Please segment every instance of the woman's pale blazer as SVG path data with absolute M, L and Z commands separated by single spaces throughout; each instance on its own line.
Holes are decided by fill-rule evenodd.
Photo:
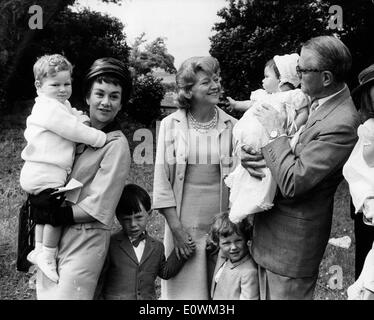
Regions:
M 186 113 L 185 109 L 180 109 L 161 120 L 158 136 L 154 177 L 153 198 L 153 205 L 154 209 L 176 207 L 178 218 L 180 215 L 180 211 L 183 195 L 183 187 L 187 164 L 187 160 L 189 148 L 188 133 L 188 125 Z M 237 120 L 217 107 L 218 113 L 218 118 L 217 129 L 219 133 L 219 149 L 221 178 L 220 199 L 221 199 L 220 208 L 221 212 L 228 210 L 229 200 L 229 191 L 223 180 L 235 167 L 236 162 L 233 156 L 233 143 L 232 130 Z

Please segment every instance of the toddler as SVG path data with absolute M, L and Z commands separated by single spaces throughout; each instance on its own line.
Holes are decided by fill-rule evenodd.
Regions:
M 83 124 L 89 122 L 89 118 L 71 106 L 68 100 L 72 92 L 71 81 L 72 65 L 66 58 L 58 54 L 41 56 L 33 66 L 37 95 L 31 114 L 27 119 L 24 135 L 28 143 L 20 155 L 25 162 L 20 174 L 20 183 L 23 190 L 30 194 L 36 195 L 49 188 L 55 189 L 64 186 L 72 168 L 75 152 L 75 143 L 82 143 L 101 148 L 109 140 L 105 133 Z M 29 253 L 27 258 L 32 264 L 37 264 L 43 273 L 54 282 L 58 281 L 55 258 L 61 231 L 61 227 L 54 227 L 50 225 L 35 225 L 35 249 Z
M 267 62 L 264 70 L 263 89 L 259 89 L 251 93 L 250 101 L 236 101 L 230 98 L 229 99 L 231 107 L 238 110 L 247 110 L 242 117 L 233 128 L 233 135 L 235 142 L 235 154 L 239 157 L 241 146 L 248 145 L 258 151 L 270 141 L 269 137 L 264 128 L 253 113 L 254 109 L 264 103 L 272 105 L 277 111 L 281 111 L 282 106 L 285 105 L 287 115 L 286 124 L 288 136 L 292 137 L 308 119 L 308 110 L 309 100 L 305 94 L 299 89 L 294 89 L 301 83 L 296 71 L 299 56 L 295 53 L 281 56 L 276 55 L 274 58 Z M 276 189 L 276 182 L 274 181 L 268 168 L 264 168 L 265 177 L 261 180 L 251 177 L 244 167 L 239 164 L 235 169 L 224 181 L 230 189 L 230 219 L 234 222 L 238 222 L 246 216 L 258 212 L 270 209 L 273 205 L 273 201 Z M 297 139 L 295 134 L 294 138 L 291 142 L 291 147 L 294 148 Z
M 211 296 L 213 300 L 259 300 L 259 287 L 257 271 L 257 266 L 249 254 L 248 245 L 248 241 L 250 237 L 251 227 L 246 218 L 237 224 L 231 223 L 227 211 L 217 216 L 211 228 L 210 233 L 208 238 L 211 243 L 207 242 L 209 246 L 219 246 L 219 253 L 212 281 L 211 292 Z
M 158 276 L 163 279 L 168 279 L 176 275 L 182 267 L 185 261 L 182 257 L 178 259 L 174 250 L 170 255 L 166 261 L 164 251 L 164 244 L 148 235 L 146 231 L 146 227 L 151 211 L 151 200 L 147 192 L 142 188 L 134 184 L 130 184 L 125 186 L 116 210 L 116 216 L 122 228 L 122 230 L 114 234 L 111 238 L 109 251 L 101 274 L 96 292 L 96 298 L 102 298 L 106 300 L 156 300 L 155 281 Z

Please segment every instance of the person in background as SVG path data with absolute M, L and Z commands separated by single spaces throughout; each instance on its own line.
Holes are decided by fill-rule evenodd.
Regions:
M 374 63 L 360 72 L 358 76 L 359 85 L 352 91 L 352 96 L 356 106 L 359 110 L 362 125 L 358 129 L 359 140 L 347 163 L 345 164 L 343 172 L 347 181 L 350 182 L 350 190 L 353 201 L 351 204 L 351 216 L 354 220 L 355 246 L 355 278 L 358 279 L 363 267 L 366 256 L 371 249 L 374 239 L 374 228 L 364 223 L 363 209 L 366 207 L 373 207 L 374 201 L 374 180 L 370 178 L 373 176 L 374 154 Z

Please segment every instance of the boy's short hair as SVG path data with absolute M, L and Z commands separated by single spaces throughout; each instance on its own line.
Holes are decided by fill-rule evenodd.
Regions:
M 141 206 L 148 212 L 150 212 L 151 206 L 151 199 L 147 191 L 137 185 L 133 184 L 127 184 L 124 188 L 116 209 L 116 217 L 118 218 L 122 216 L 127 216 L 132 215 L 141 211 L 142 210 Z
M 51 55 L 46 55 L 39 57 L 33 67 L 34 76 L 35 80 L 40 81 L 47 77 L 54 76 L 58 73 L 56 72 L 64 71 L 68 71 L 72 74 L 73 67 L 69 61 L 63 56 L 59 54 L 55 54 Z
M 210 241 L 212 245 L 218 247 L 219 241 L 220 236 L 227 237 L 235 233 L 241 235 L 245 238 L 245 241 L 248 241 L 251 237 L 251 233 L 252 227 L 248 220 L 244 219 L 238 223 L 233 223 L 229 218 L 229 212 L 223 212 L 215 217 L 212 225 L 211 226 L 208 238 L 208 245 Z

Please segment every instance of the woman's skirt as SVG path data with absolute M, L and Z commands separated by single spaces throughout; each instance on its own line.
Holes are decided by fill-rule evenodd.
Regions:
M 174 277 L 168 280 L 161 280 L 161 299 L 174 300 L 206 300 L 210 297 L 209 293 L 208 276 L 206 249 L 206 241 L 210 226 L 213 220 L 214 216 L 220 212 L 220 169 L 219 165 L 188 165 L 186 171 L 184 184 L 180 218 L 182 225 L 192 237 L 196 244 L 196 250 L 194 254 L 185 264 L 179 273 Z M 166 223 L 164 242 L 167 256 L 174 247 L 172 234 Z

